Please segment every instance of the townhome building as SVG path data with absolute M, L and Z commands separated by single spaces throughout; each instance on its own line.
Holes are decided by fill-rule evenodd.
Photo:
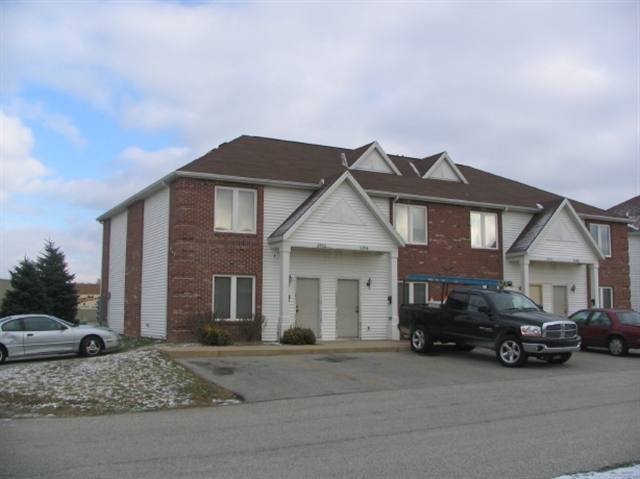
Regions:
M 124 334 L 180 341 L 192 339 L 194 318 L 204 313 L 231 320 L 256 316 L 264 318 L 263 341 L 275 341 L 293 324 L 313 329 L 321 340 L 398 338 L 398 303 L 403 302 L 426 302 L 439 296 L 438 286 L 404 280 L 415 273 L 506 280 L 550 311 L 563 315 L 588 306 L 630 307 L 628 221 L 625 217 L 453 161 L 446 152 L 419 158 L 388 154 L 377 141 L 353 149 L 242 135 L 172 172 L 98 217 L 103 226 L 102 291 L 108 325 Z
M 629 257 L 631 305 L 632 309 L 640 312 L 640 194 L 611 208 L 608 211 L 613 214 L 623 216 L 629 219 L 628 230 Z

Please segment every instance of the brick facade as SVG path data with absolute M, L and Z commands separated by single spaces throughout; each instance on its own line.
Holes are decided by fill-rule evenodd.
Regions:
M 591 223 L 602 224 L 609 224 L 611 235 L 611 257 L 599 262 L 599 287 L 613 287 L 613 305 L 617 308 L 631 308 L 628 234 L 628 229 L 626 224 L 622 223 L 607 223 L 596 221 L 587 222 L 587 229 Z
M 131 337 L 140 337 L 141 310 L 141 292 L 142 270 L 143 238 L 144 201 L 139 201 L 129 206 L 127 216 L 126 264 L 125 277 L 124 331 L 125 335 Z
M 411 274 L 432 274 L 467 277 L 497 279 L 502 279 L 503 275 L 502 254 L 502 244 L 495 250 L 477 249 L 471 248 L 470 217 L 470 211 L 490 211 L 481 209 L 452 205 L 414 202 L 410 204 L 418 204 L 427 206 L 428 228 L 428 245 L 408 245 L 399 249 L 398 270 L 398 281 Z M 429 294 L 435 298 L 439 298 L 440 290 L 437 285 L 431 284 Z M 498 212 L 498 238 L 502 238 L 501 216 Z
M 105 219 L 102 223 L 103 227 L 102 250 L 101 277 L 100 290 L 102 314 L 102 320 L 105 321 L 108 319 L 108 307 L 109 285 L 110 238 L 111 232 L 111 219 Z
M 193 318 L 198 315 L 210 313 L 212 308 L 212 279 L 215 274 L 246 275 L 255 277 L 255 315 L 261 315 L 262 291 L 263 190 L 261 185 L 242 185 L 183 178 L 171 183 L 169 238 L 168 316 L 167 339 L 171 341 L 193 340 L 194 329 Z M 243 234 L 214 232 L 214 203 L 216 186 L 226 186 L 256 189 L 257 195 L 257 221 L 255 234 Z

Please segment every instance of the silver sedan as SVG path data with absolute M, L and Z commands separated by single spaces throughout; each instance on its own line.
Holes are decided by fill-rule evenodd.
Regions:
M 8 316 L 0 319 L 0 363 L 9 358 L 14 359 L 32 357 L 71 354 L 79 354 L 85 356 L 95 356 L 101 353 L 115 350 L 120 347 L 120 340 L 118 334 L 107 328 L 73 324 L 53 316 L 38 314 Z

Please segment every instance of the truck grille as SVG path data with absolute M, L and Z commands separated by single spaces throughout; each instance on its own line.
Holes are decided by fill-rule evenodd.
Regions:
M 577 337 L 577 327 L 574 322 L 566 321 L 559 321 L 557 322 L 544 323 L 543 328 L 543 336 L 547 338 L 554 339 L 569 339 Z

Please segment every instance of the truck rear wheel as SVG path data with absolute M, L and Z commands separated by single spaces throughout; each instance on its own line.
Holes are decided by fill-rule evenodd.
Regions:
M 423 326 L 417 326 L 412 330 L 411 335 L 411 347 L 412 351 L 419 353 L 426 353 L 432 350 L 433 341 L 429 334 Z
M 508 336 L 502 339 L 501 339 L 496 350 L 496 356 L 502 365 L 508 367 L 520 367 L 524 365 L 528 358 L 527 353 L 525 352 L 521 342 L 515 337 Z

